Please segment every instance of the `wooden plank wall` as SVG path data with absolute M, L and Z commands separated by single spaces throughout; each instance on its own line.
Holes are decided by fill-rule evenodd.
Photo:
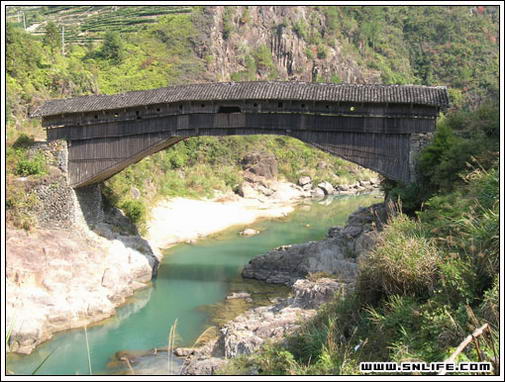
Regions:
M 154 106 L 140 112 L 136 110 L 115 111 L 98 114 L 91 113 L 47 118 L 45 123 L 48 127 L 48 139 L 66 139 L 69 143 L 69 164 L 70 182 L 72 186 L 79 187 L 102 181 L 146 156 L 174 144 L 184 137 L 265 134 L 288 135 L 299 139 L 331 153 L 376 171 L 391 179 L 407 182 L 411 179 L 409 167 L 410 134 L 434 131 L 437 108 L 418 105 L 380 105 L 375 104 L 351 106 L 339 103 L 328 105 L 315 103 L 307 104 L 293 101 L 265 103 L 244 102 L 232 105 L 211 103 L 192 103 L 181 108 L 176 105 L 164 105 Z M 222 105 L 240 107 L 240 113 L 217 113 Z

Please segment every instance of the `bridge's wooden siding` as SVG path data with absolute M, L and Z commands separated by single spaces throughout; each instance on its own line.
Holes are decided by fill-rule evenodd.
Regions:
M 251 84 L 237 87 L 226 85 L 202 87 L 182 87 L 182 94 L 174 93 L 174 87 L 152 91 L 127 93 L 125 95 L 80 97 L 75 99 L 53 101 L 40 111 L 49 140 L 64 139 L 69 142 L 69 178 L 72 186 L 79 187 L 102 181 L 148 155 L 170 146 L 187 137 L 265 134 L 272 134 L 292 136 L 326 151 L 374 170 L 391 179 L 407 182 L 413 179 L 410 140 L 412 135 L 433 131 L 439 110 L 446 105 L 446 91 L 439 88 L 371 86 L 324 86 L 308 84 L 293 86 L 277 83 L 273 86 Z M 234 90 L 225 97 L 225 89 Z M 245 97 L 244 89 L 253 89 Z M 241 112 L 223 113 L 224 110 Z M 197 90 L 190 94 L 189 88 Z
M 331 153 L 376 171 L 391 179 L 407 181 L 412 177 L 409 171 L 409 138 L 411 134 L 429 132 L 434 129 L 436 109 L 418 106 L 400 105 L 361 104 L 354 107 L 351 113 L 349 104 L 320 104 L 302 105 L 298 102 L 285 102 L 280 108 L 278 102 L 250 104 L 245 102 L 234 104 L 242 109 L 240 113 L 215 113 L 221 106 L 217 103 L 201 103 L 163 109 L 161 105 L 150 112 L 138 113 L 134 110 L 118 111 L 103 114 L 96 118 L 94 112 L 64 116 L 64 127 L 48 128 L 48 139 L 65 139 L 69 141 L 69 168 L 71 185 L 78 187 L 102 181 L 144 157 L 174 144 L 185 137 L 266 134 L 286 135 L 291 136 Z

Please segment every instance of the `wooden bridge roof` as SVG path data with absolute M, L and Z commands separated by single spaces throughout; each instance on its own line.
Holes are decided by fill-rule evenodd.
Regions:
M 40 117 L 72 113 L 76 113 L 118 109 L 157 104 L 193 101 L 222 101 L 245 100 L 295 100 L 333 102 L 379 103 L 401 103 L 426 105 L 443 108 L 447 108 L 449 103 L 447 88 L 439 86 L 433 87 L 410 85 L 350 84 L 265 81 L 206 83 L 173 86 L 150 90 L 128 92 L 114 95 L 94 95 L 48 101 L 32 113 L 31 117 Z

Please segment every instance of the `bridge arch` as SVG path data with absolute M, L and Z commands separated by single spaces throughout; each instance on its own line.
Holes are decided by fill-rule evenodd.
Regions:
M 109 96 L 88 96 L 47 102 L 33 113 L 32 117 L 42 117 L 43 126 L 47 129 L 48 140 L 67 139 L 69 154 L 68 160 L 69 184 L 76 188 L 100 182 L 147 156 L 171 146 L 187 137 L 265 134 L 287 135 L 367 168 L 374 170 L 388 178 L 408 183 L 415 181 L 415 155 L 422 145 L 426 143 L 435 127 L 436 118 L 440 110 L 448 106 L 447 88 L 443 87 L 332 84 L 289 82 L 243 82 L 184 85 L 145 91 L 132 92 Z

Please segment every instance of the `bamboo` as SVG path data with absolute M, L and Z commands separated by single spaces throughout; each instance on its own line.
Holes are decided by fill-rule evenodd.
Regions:
M 444 361 L 446 363 L 453 363 L 458 355 L 472 342 L 475 340 L 486 331 L 489 330 L 489 325 L 486 323 L 479 328 L 475 329 L 472 333 L 465 338 L 451 355 L 451 356 Z M 448 371 L 444 370 L 439 373 L 439 375 L 445 375 Z

